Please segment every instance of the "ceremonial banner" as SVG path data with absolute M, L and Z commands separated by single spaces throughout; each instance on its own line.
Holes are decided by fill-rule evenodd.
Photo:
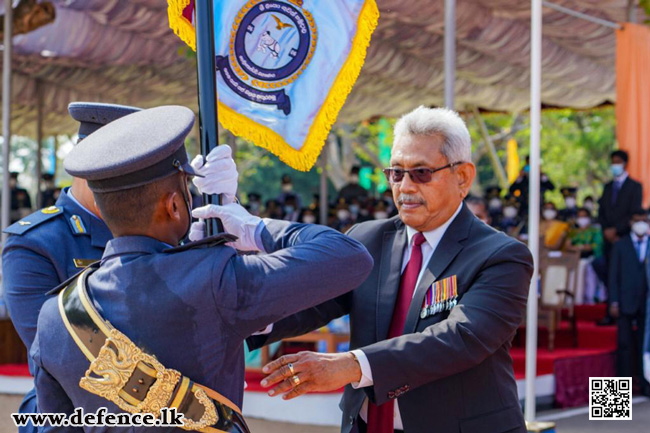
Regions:
M 376 27 L 379 14 L 375 0 L 233 0 L 225 1 L 213 0 L 219 121 L 227 130 L 273 152 L 285 163 L 296 169 L 306 171 L 314 165 L 337 116 L 358 77 L 364 62 L 371 35 Z M 190 46 L 195 49 L 194 27 L 192 22 L 194 0 L 169 0 L 169 26 Z

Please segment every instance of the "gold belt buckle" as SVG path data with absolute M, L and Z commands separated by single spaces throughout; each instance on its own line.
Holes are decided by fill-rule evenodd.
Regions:
M 130 413 L 151 413 L 157 418 L 160 414 L 160 410 L 170 403 L 175 388 L 182 376 L 178 371 L 164 367 L 155 357 L 144 352 L 139 348 L 127 337 L 118 330 L 113 328 L 95 360 L 91 362 L 90 366 L 79 383 L 80 387 L 87 391 L 104 398 L 114 403 L 121 409 Z M 125 400 L 123 388 L 128 382 L 140 362 L 155 370 L 156 381 L 152 384 L 143 400 L 135 405 Z M 218 418 L 214 404 L 204 391 L 198 387 L 192 391 L 205 408 L 203 415 L 199 421 L 183 418 L 185 424 L 184 429 L 193 430 L 213 425 L 217 422 Z

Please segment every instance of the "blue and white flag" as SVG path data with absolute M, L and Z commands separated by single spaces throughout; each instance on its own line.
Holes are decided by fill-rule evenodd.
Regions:
M 337 116 L 358 77 L 364 62 L 371 35 L 376 27 L 379 14 L 375 0 L 213 0 L 219 120 L 223 126 L 233 133 L 269 150 L 293 168 L 307 171 L 314 165 Z M 194 47 L 192 0 L 169 0 L 170 25 L 185 42 Z

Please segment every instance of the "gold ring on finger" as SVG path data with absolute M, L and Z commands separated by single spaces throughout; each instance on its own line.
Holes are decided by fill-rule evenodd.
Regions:
M 287 366 L 290 372 L 290 373 L 292 376 L 295 375 L 294 367 L 292 363 L 288 363 Z
M 293 375 L 291 378 L 292 381 L 294 386 L 298 386 L 300 383 L 300 379 L 297 375 Z

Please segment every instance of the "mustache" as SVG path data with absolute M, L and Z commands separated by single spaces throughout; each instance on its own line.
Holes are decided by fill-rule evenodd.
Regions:
M 398 197 L 397 202 L 400 206 L 404 204 L 405 202 L 412 203 L 421 204 L 425 204 L 425 200 L 422 198 L 416 195 L 406 194 L 402 194 Z

